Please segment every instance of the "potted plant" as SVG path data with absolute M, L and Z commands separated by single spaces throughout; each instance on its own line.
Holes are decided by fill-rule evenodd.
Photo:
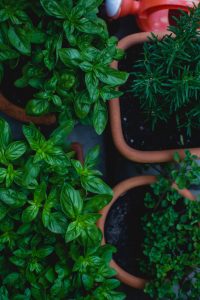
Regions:
M 128 74 L 113 69 L 109 66 L 113 59 L 119 59 L 122 55 L 121 51 L 116 48 L 116 39 L 109 36 L 105 22 L 97 16 L 101 0 L 88 2 L 81 0 L 75 2 L 60 0 L 47 1 L 41 0 L 37 2 L 9 0 L 0 4 L 0 14 L 1 18 L 0 29 L 0 68 L 1 90 L 3 94 L 0 98 L 0 110 L 21 121 L 26 122 L 32 121 L 38 124 L 44 123 L 48 124 L 56 122 L 55 115 L 58 116 L 59 122 L 64 124 L 68 120 L 79 120 L 92 123 L 97 133 L 101 134 L 107 124 L 107 113 L 106 100 L 116 96 L 115 87 L 125 82 Z M 54 115 L 48 116 L 49 112 Z
M 168 32 L 159 32 L 155 34 L 147 33 L 139 33 L 128 36 L 121 40 L 118 45 L 120 49 L 129 49 L 127 53 L 128 58 L 123 65 L 123 69 L 129 70 L 132 74 L 129 82 L 124 88 L 128 93 L 119 100 L 119 97 L 110 101 L 110 110 L 111 130 L 115 144 L 120 152 L 129 159 L 139 162 L 165 162 L 171 160 L 176 149 L 183 158 L 184 154 L 184 148 L 189 149 L 195 154 L 200 155 L 200 151 L 198 139 L 199 131 L 199 112 L 198 99 L 200 92 L 198 72 L 199 64 L 198 60 L 199 38 L 198 22 L 200 13 L 200 6 L 193 8 L 189 16 L 183 12 L 180 18 L 176 18 L 176 26 L 170 26 Z M 112 65 L 115 68 L 119 68 L 116 60 Z M 140 45 L 146 42 L 142 48 Z M 137 57 L 138 52 L 142 53 Z M 131 67 L 134 63 L 134 69 Z
M 128 179 L 118 184 L 114 189 L 114 196 L 112 201 L 101 211 L 102 217 L 98 222 L 99 226 L 104 233 L 103 243 L 105 245 L 108 228 L 106 228 L 107 218 L 113 205 L 121 196 L 123 200 L 127 200 L 126 194 L 132 190 L 130 201 L 144 202 L 147 210 L 142 218 L 143 230 L 144 234 L 141 247 L 140 262 L 140 271 L 143 277 L 136 276 L 131 272 L 124 269 L 117 262 L 116 258 L 112 260 L 111 265 L 117 272 L 117 277 L 126 284 L 136 288 L 142 288 L 154 299 L 198 299 L 199 293 L 199 267 L 200 263 L 199 252 L 200 239 L 199 214 L 200 203 L 188 189 L 188 188 L 194 185 L 199 186 L 200 181 L 199 176 L 200 168 L 195 158 L 188 150 L 184 159 L 182 162 L 176 152 L 174 163 L 166 165 L 158 176 L 141 176 Z M 146 191 L 148 187 L 148 192 L 143 193 L 143 199 L 137 199 L 138 193 L 135 191 L 138 189 Z M 132 211 L 132 219 L 138 215 L 137 206 L 136 211 Z M 124 261 L 129 259 L 124 253 Z M 137 229 L 132 229 L 137 235 Z
M 109 261 L 114 248 L 109 246 L 101 246 L 101 233 L 95 224 L 99 217 L 98 210 L 107 204 L 112 197 L 112 190 L 101 180 L 99 171 L 93 169 L 100 151 L 97 146 L 86 155 L 84 165 L 74 158 L 72 150 L 67 150 L 63 144 L 63 138 L 68 130 L 62 127 L 55 130 L 47 140 L 33 124 L 24 126 L 23 131 L 26 139 L 21 141 L 13 141 L 8 123 L 1 119 L 0 126 L 0 218 L 0 298 L 7 300 L 28 299 L 78 299 L 82 300 L 99 299 L 124 299 L 124 295 L 115 290 L 119 282 L 112 278 L 115 273 L 109 266 Z

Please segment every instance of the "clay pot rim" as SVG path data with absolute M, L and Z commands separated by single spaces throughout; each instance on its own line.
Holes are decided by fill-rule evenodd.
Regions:
M 100 229 L 102 232 L 103 236 L 102 241 L 102 245 L 106 245 L 105 234 L 105 225 L 108 214 L 112 206 L 118 199 L 121 196 L 129 190 L 140 186 L 149 185 L 155 182 L 156 180 L 156 176 L 148 175 L 144 175 L 142 176 L 138 176 L 130 178 L 121 182 L 115 186 L 113 190 L 114 194 L 113 198 L 109 204 L 100 211 L 101 217 L 98 221 L 97 224 Z M 117 274 L 116 276 L 119 280 L 125 284 L 134 288 L 140 289 L 144 289 L 146 282 L 147 284 L 147 280 L 144 279 L 133 275 L 127 272 L 122 268 L 112 259 L 110 265 L 115 270 Z M 180 190 L 178 189 L 176 184 L 171 185 L 176 189 L 177 189 L 180 194 L 186 198 L 190 199 L 191 201 L 195 201 L 195 197 L 189 190 L 185 189 Z
M 109 100 L 110 122 L 111 130 L 113 138 L 114 143 L 119 152 L 128 159 L 140 163 L 159 163 L 171 161 L 173 160 L 174 151 L 178 152 L 181 158 L 184 158 L 186 148 L 184 149 L 156 150 L 155 151 L 139 150 L 132 148 L 126 143 L 123 133 L 121 119 L 120 101 L 118 97 L 113 99 Z M 122 39 L 118 43 L 118 48 L 125 50 L 137 44 L 148 42 L 150 37 L 152 33 L 150 32 L 140 32 L 142 33 L 137 33 L 129 35 Z M 160 41 L 165 35 L 173 34 L 169 31 L 163 31 L 154 33 Z M 192 154 L 194 154 L 200 157 L 200 148 L 189 148 Z M 118 61 L 112 61 L 111 68 L 118 69 Z
M 11 102 L 1 93 L 0 94 L 0 111 L 4 113 L 8 116 L 15 119 L 16 120 L 25 123 L 29 123 L 31 122 L 37 125 L 52 125 L 56 123 L 56 118 L 55 114 L 50 114 L 39 116 L 31 116 L 27 115 L 25 109 L 21 107 L 16 105 Z

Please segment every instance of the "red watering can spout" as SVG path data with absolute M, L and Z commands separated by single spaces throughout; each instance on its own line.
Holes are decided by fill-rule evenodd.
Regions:
M 200 0 L 137 0 L 139 1 L 133 0 L 106 0 L 106 8 L 108 16 L 115 19 L 129 15 L 136 15 L 137 21 L 139 26 L 141 30 L 146 31 L 157 31 L 166 30 L 169 25 L 169 12 L 172 10 L 176 10 L 181 9 L 187 11 L 195 5 L 199 4 Z

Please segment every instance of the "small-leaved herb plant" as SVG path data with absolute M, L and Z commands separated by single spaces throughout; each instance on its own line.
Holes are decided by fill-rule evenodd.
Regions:
M 200 185 L 200 167 L 195 157 L 187 150 L 185 159 L 182 162 L 176 153 L 175 158 L 176 162 L 166 166 L 158 177 L 156 182 L 152 186 L 152 193 L 147 193 L 145 199 L 145 206 L 150 210 L 143 218 L 143 222 L 145 237 L 143 246 L 145 258 L 141 263 L 141 270 L 151 278 L 145 288 L 145 292 L 149 294 L 153 299 L 162 300 L 169 300 L 173 299 L 178 300 L 199 300 L 200 290 L 200 204 L 198 195 L 196 200 L 192 201 L 180 195 L 172 185 L 175 182 L 180 190 Z
M 30 87 L 34 89 L 33 97 L 26 105 L 26 114 L 38 116 L 53 112 L 58 114 L 60 123 L 65 123 L 71 119 L 81 120 L 88 123 L 92 123 L 97 133 L 102 134 L 107 122 L 107 112 L 106 101 L 122 94 L 115 90 L 116 86 L 123 84 L 127 78 L 127 74 L 113 69 L 109 66 L 113 59 L 121 59 L 122 51 L 116 48 L 117 39 L 109 36 L 105 22 L 98 15 L 98 8 L 103 0 L 42 0 L 38 1 L 18 0 L 1 0 L 0 5 L 0 81 L 4 75 L 5 66 L 11 68 L 14 73 L 16 67 L 21 67 L 21 76 L 14 84 L 19 88 Z
M 23 130 L 26 140 L 13 142 L 9 125 L 1 118 L 0 123 L 0 300 L 53 300 L 57 299 L 82 300 L 119 300 L 124 299 L 124 295 L 115 290 L 119 284 L 117 280 L 112 278 L 115 273 L 109 264 L 114 249 L 110 246 L 101 246 L 102 235 L 96 224 L 99 217 L 98 211 L 106 205 L 112 198 L 112 190 L 102 181 L 100 172 L 94 169 L 99 152 L 98 146 L 87 153 L 84 164 L 73 158 L 73 152 L 63 146 L 63 139 L 69 131 L 69 127 L 61 127 L 53 132 L 47 140 L 33 124 L 24 126 Z
M 166 35 L 159 41 L 156 35 L 152 33 L 147 43 L 144 43 L 143 52 L 140 59 L 134 65 L 133 80 L 131 89 L 133 93 L 140 101 L 141 107 L 151 124 L 153 129 L 156 127 L 159 122 L 167 122 L 173 117 L 178 128 L 184 127 L 187 131 L 189 137 L 193 128 L 200 128 L 200 106 L 199 102 L 200 94 L 200 38 L 199 31 L 200 5 L 190 10 L 190 15 L 180 10 L 180 17 L 175 19 L 175 25 L 169 27 L 169 29 L 174 35 L 170 34 Z

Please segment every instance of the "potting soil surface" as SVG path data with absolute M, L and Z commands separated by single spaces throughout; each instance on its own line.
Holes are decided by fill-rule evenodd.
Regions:
M 106 242 L 116 247 L 117 251 L 114 255 L 114 259 L 119 265 L 128 272 L 137 276 L 143 276 L 140 270 L 140 262 L 141 258 L 144 258 L 142 252 L 142 245 L 144 237 L 144 233 L 141 219 L 148 210 L 144 205 L 144 197 L 146 192 L 150 192 L 151 190 L 149 186 L 144 186 L 135 188 L 129 191 L 118 199 L 114 204 L 111 209 L 108 215 L 105 226 L 105 234 Z
M 131 89 L 132 76 L 130 74 L 129 79 L 125 85 L 120 89 L 124 91 L 124 95 L 120 97 L 121 120 L 124 137 L 127 144 L 131 147 L 138 150 L 162 150 L 169 149 L 192 148 L 200 146 L 200 130 L 192 129 L 192 135 L 188 136 L 185 128 L 178 129 L 176 123 L 175 117 L 170 119 L 167 123 L 163 122 L 156 126 L 155 131 L 152 130 L 152 126 L 146 115 L 142 112 L 139 99 L 135 98 L 131 92 L 127 92 Z M 120 70 L 128 71 L 129 73 L 133 71 L 133 65 L 138 58 L 140 57 L 139 54 L 142 50 L 141 44 L 129 49 L 126 53 L 126 58 L 118 64 Z

